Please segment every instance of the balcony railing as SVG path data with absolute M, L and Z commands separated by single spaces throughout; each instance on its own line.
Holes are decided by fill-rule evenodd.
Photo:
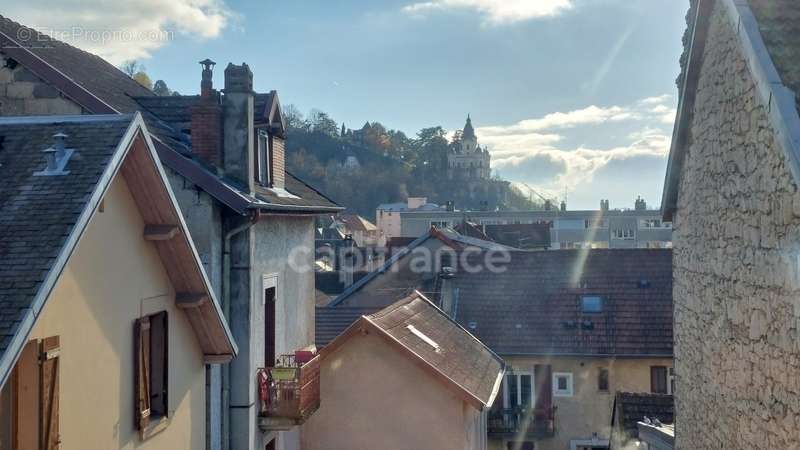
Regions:
M 552 437 L 555 433 L 555 416 L 556 406 L 545 409 L 537 409 L 533 410 L 521 408 L 494 410 L 490 411 L 488 417 L 488 433 L 489 437 L 505 438 L 522 437 L 530 439 L 538 439 Z
M 257 374 L 260 402 L 260 426 L 264 431 L 286 430 L 305 422 L 320 406 L 320 356 L 307 351 L 299 351 L 292 355 L 282 355 L 278 357 L 275 367 L 271 367 L 258 370 Z

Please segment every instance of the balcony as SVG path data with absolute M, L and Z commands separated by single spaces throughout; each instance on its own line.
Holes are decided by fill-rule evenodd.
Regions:
M 259 408 L 259 425 L 262 431 L 285 431 L 302 424 L 320 407 L 320 356 L 307 351 L 298 351 L 291 355 L 280 355 L 275 366 L 258 370 L 257 377 L 260 401 Z
M 509 439 L 518 437 L 531 440 L 547 438 L 555 435 L 555 415 L 556 407 L 549 408 L 532 410 L 519 408 L 495 410 L 490 411 L 488 417 L 488 437 L 501 439 L 499 438 Z

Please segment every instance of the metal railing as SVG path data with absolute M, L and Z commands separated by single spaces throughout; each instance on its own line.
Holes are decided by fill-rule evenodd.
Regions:
M 274 367 L 262 368 L 257 371 L 257 377 L 260 401 L 260 416 L 269 418 L 288 419 L 298 425 L 304 423 L 320 406 L 320 357 L 306 352 L 298 352 L 292 355 L 280 355 Z
M 523 436 L 531 438 L 539 438 L 552 437 L 555 433 L 555 416 L 556 406 L 548 408 L 532 409 L 526 408 L 519 408 L 492 410 L 488 415 L 488 434 L 491 436 L 502 437 Z

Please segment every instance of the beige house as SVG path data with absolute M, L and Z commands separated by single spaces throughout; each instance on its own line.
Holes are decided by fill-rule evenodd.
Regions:
M 675 448 L 714 449 L 786 449 L 798 446 L 800 407 L 798 327 L 800 316 L 800 237 L 797 230 L 800 225 L 800 118 L 797 107 L 797 94 L 800 90 L 800 3 L 792 0 L 692 0 L 677 119 L 669 160 L 662 205 L 665 218 L 673 220 L 676 372 L 677 376 Z
M 380 269 L 364 277 L 325 307 L 317 308 L 317 346 L 325 345 L 339 329 L 363 314 L 393 302 L 392 297 L 417 288 L 507 362 L 508 368 L 498 398 L 488 415 L 489 449 L 607 449 L 611 439 L 611 421 L 615 393 L 620 391 L 672 393 L 672 251 L 659 249 L 609 249 L 518 252 L 495 244 L 479 246 L 476 239 L 459 236 L 450 231 L 434 230 L 386 262 Z M 426 257 L 433 260 L 427 266 L 419 261 Z
M 28 117 L 0 119 L 0 319 L 0 449 L 205 449 L 205 364 L 229 362 L 238 352 L 182 218 L 141 116 L 137 115 Z
M 455 450 L 486 450 L 486 411 L 495 401 L 504 371 L 503 361 L 420 293 L 416 292 L 379 311 L 360 317 L 322 350 L 321 377 L 322 403 L 318 412 L 306 422 L 303 434 L 303 450 L 397 450 L 420 449 Z

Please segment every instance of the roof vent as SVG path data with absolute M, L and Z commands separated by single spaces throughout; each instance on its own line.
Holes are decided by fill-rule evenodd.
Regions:
M 477 322 L 475 321 L 470 321 L 468 324 L 468 328 L 472 330 L 475 330 L 477 327 Z
M 590 330 L 594 329 L 594 323 L 591 321 L 588 320 L 581 322 L 581 328 L 585 330 Z
M 645 279 L 642 279 L 638 281 L 638 288 L 643 289 L 649 288 L 651 286 L 651 282 L 649 280 Z
M 576 328 L 576 322 L 572 320 L 567 320 L 562 322 L 562 326 L 565 328 L 569 329 Z
M 74 154 L 74 149 L 70 149 L 66 148 L 65 140 L 69 136 L 61 132 L 53 135 L 53 146 L 44 150 L 46 157 L 46 168 L 39 172 L 35 172 L 34 175 L 39 176 L 48 176 L 67 175 L 69 171 L 64 170 L 70 158 Z

